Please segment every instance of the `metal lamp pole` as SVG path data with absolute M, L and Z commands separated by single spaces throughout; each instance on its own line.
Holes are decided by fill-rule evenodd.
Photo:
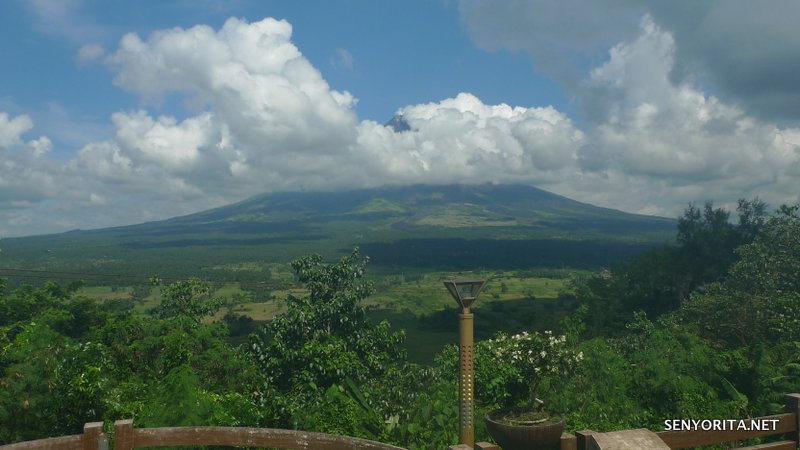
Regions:
M 475 413 L 473 348 L 474 340 L 473 332 L 474 326 L 473 321 L 474 315 L 470 312 L 470 308 L 477 298 L 486 281 L 482 280 L 462 280 L 445 281 L 444 284 L 448 290 L 461 307 L 463 311 L 458 315 L 459 321 L 459 443 L 467 445 L 470 449 L 474 447 L 474 417 Z

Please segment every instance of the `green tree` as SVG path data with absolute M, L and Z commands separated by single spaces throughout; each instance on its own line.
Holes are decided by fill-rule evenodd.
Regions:
M 210 390 L 193 368 L 185 364 L 173 368 L 161 382 L 149 389 L 149 394 L 143 400 L 142 412 L 137 418 L 137 423 L 146 427 L 175 426 L 252 426 L 258 424 L 261 415 L 258 409 L 246 395 L 234 391 Z
M 548 403 L 553 410 L 563 412 L 568 426 L 575 430 L 588 429 L 608 431 L 618 429 L 639 428 L 656 420 L 646 406 L 645 408 L 635 394 L 634 387 L 635 381 L 631 374 L 631 363 L 615 341 L 603 338 L 596 338 L 580 343 L 578 348 L 586 356 L 575 374 L 564 383 L 551 390 Z
M 679 244 L 679 251 L 678 256 L 684 271 L 685 280 L 684 284 L 685 294 L 700 283 L 707 281 L 713 281 L 723 274 L 735 257 L 733 251 L 737 245 L 735 227 L 730 221 L 730 213 L 722 208 L 714 208 L 712 202 L 707 202 L 702 210 L 693 205 L 688 207 L 678 222 L 678 231 L 676 239 Z
M 737 249 L 740 259 L 731 268 L 725 281 L 710 286 L 702 292 L 697 292 L 681 311 L 684 320 L 693 323 L 709 337 L 722 341 L 732 347 L 756 344 L 770 345 L 790 341 L 800 341 L 800 218 L 782 215 L 768 220 L 756 236 L 754 241 Z
M 52 281 L 45 282 L 43 287 L 37 288 L 29 284 L 25 284 L 17 288 L 9 296 L 4 293 L 6 282 L 0 278 L 0 326 L 8 326 L 27 322 L 46 310 L 62 308 L 75 299 L 74 293 L 81 287 L 80 281 L 64 286 Z M 80 312 L 81 307 L 73 308 L 76 312 Z M 82 302 L 81 306 L 86 305 Z
M 102 346 L 90 342 L 80 343 L 56 331 L 53 325 L 69 321 L 69 315 L 62 311 L 48 310 L 29 323 L 20 325 L 19 330 L 11 341 L 4 346 L 2 353 L 4 370 L 0 385 L 0 441 L 5 443 L 78 432 L 85 422 L 101 419 L 104 411 L 103 398 L 111 385 L 108 373 L 108 360 Z
M 372 293 L 372 283 L 363 278 L 367 258 L 362 258 L 357 250 L 334 264 L 324 264 L 319 254 L 300 258 L 291 263 L 298 278 L 309 292 L 308 296 L 296 297 L 290 294 L 286 299 L 287 312 L 278 316 L 260 331 L 251 344 L 251 350 L 273 383 L 282 388 L 312 382 L 319 386 L 329 386 L 348 377 L 360 382 L 384 371 L 385 367 L 402 357 L 401 345 L 403 333 L 390 333 L 388 321 L 375 325 L 370 322 L 360 302 Z
M 800 239 L 800 218 L 792 214 L 794 207 L 781 207 L 781 214 L 766 221 L 753 240 L 737 249 L 738 260 L 731 268 L 723 281 L 706 286 L 704 290 L 695 292 L 678 313 L 679 318 L 723 351 L 740 359 L 738 374 L 729 379 L 736 389 L 750 399 L 758 413 L 775 412 L 770 409 L 785 392 L 787 379 L 796 379 L 796 362 L 800 357 L 797 342 L 800 342 Z
M 258 425 L 262 420 L 250 396 L 262 379 L 246 352 L 228 344 L 229 331 L 223 322 L 204 323 L 203 319 L 217 310 L 221 302 L 213 298 L 209 286 L 193 278 L 162 287 L 162 303 L 153 309 L 151 317 L 136 316 L 128 312 L 120 313 L 97 330 L 95 336 L 107 349 L 116 383 L 107 397 L 107 416 L 112 417 L 140 417 L 148 423 L 164 426 L 175 426 L 193 423 L 197 425 Z
M 164 319 L 176 318 L 189 321 L 195 326 L 199 324 L 204 317 L 214 315 L 221 307 L 224 302 L 220 299 L 212 297 L 210 285 L 194 278 L 180 281 L 161 287 L 161 301 L 154 311 L 157 317 Z
M 686 298 L 693 289 L 707 283 L 721 280 L 727 273 L 732 264 L 738 259 L 735 250 L 742 245 L 752 242 L 765 224 L 767 219 L 767 204 L 756 197 L 752 200 L 739 199 L 737 208 L 738 222 L 735 226 L 730 220 L 730 213 L 722 208 L 714 208 L 712 202 L 707 202 L 701 212 L 696 206 L 690 205 L 679 220 L 677 239 L 679 244 L 678 251 L 677 267 L 681 268 L 684 282 L 682 298 Z
M 50 281 L 41 288 L 22 286 L 8 295 L 0 290 L 0 307 L 4 312 L 0 335 L 0 442 L 5 443 L 80 432 L 84 422 L 134 417 L 142 423 L 163 425 L 204 424 L 256 426 L 262 424 L 262 413 L 253 401 L 252 394 L 263 380 L 245 352 L 227 343 L 228 333 L 224 323 L 206 324 L 201 320 L 216 308 L 208 287 L 193 279 L 162 287 L 162 303 L 150 318 L 107 310 L 94 301 L 75 295 L 75 286 L 63 287 Z
M 675 245 L 656 248 L 628 261 L 617 264 L 609 270 L 591 276 L 574 279 L 566 294 L 590 305 L 594 314 L 588 324 L 593 335 L 618 335 L 623 333 L 623 324 L 631 320 L 633 312 L 641 310 L 654 317 L 674 311 L 698 288 L 707 288 L 710 284 L 725 279 L 731 266 L 739 258 L 736 248 L 753 240 L 766 223 L 766 204 L 757 198 L 753 200 L 740 200 L 737 209 L 739 220 L 737 224 L 730 222 L 730 213 L 722 208 L 715 208 L 709 201 L 702 209 L 690 204 L 679 219 Z
M 282 419 L 286 425 L 298 424 L 292 417 L 294 413 L 303 414 L 313 403 L 338 401 L 334 391 L 328 391 L 333 385 L 343 386 L 349 378 L 356 385 L 366 385 L 370 380 L 383 378 L 395 364 L 401 364 L 405 359 L 400 346 L 404 333 L 390 333 L 388 322 L 370 323 L 360 302 L 373 292 L 373 284 L 364 279 L 367 260 L 356 250 L 332 264 L 325 264 L 319 255 L 306 256 L 293 261 L 291 265 L 299 281 L 303 283 L 309 294 L 302 297 L 290 295 L 286 298 L 286 312 L 276 317 L 252 338 L 250 350 L 270 384 L 261 391 L 265 404 L 282 403 Z

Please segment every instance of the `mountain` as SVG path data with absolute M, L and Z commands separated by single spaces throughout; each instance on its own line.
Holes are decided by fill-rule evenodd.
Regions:
M 263 194 L 227 206 L 167 220 L 120 227 L 23 238 L 11 238 L 0 240 L 0 267 L 129 273 L 155 273 L 179 276 L 234 272 L 248 264 L 283 263 L 303 254 L 320 253 L 329 258 L 358 246 L 375 267 L 465 268 L 600 267 L 669 240 L 675 234 L 676 220 L 631 214 L 578 202 L 528 185 L 483 185 L 395 186 L 335 192 L 292 192 Z
M 405 119 L 403 115 L 394 115 L 392 119 L 384 125 L 393 129 L 393 131 L 398 132 L 410 131 L 411 127 Z

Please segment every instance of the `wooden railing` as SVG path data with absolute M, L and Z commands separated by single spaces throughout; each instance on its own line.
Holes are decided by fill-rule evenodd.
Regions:
M 233 446 L 298 450 L 316 449 L 321 450 L 406 450 L 392 445 L 351 437 L 304 431 L 261 428 L 229 427 L 193 427 L 133 428 L 133 420 L 117 420 L 114 425 L 113 450 L 131 450 L 148 447 L 187 446 Z M 767 429 L 740 431 L 692 430 L 653 432 L 645 430 L 626 430 L 631 431 L 643 431 L 655 435 L 671 450 L 676 450 L 745 440 L 759 437 L 783 435 L 782 440 L 743 448 L 739 450 L 797 450 L 800 443 L 800 394 L 788 394 L 785 400 L 787 413 L 743 420 L 748 421 L 766 421 L 771 424 Z M 108 436 L 103 431 L 103 422 L 86 423 L 83 434 L 35 440 L 0 446 L 0 450 L 108 450 Z M 573 434 L 563 433 L 559 450 L 606 450 L 597 445 L 597 437 L 606 434 L 585 430 Z M 496 445 L 482 442 L 475 445 L 475 449 L 492 450 L 499 449 Z M 462 449 L 461 445 L 450 448 Z
M 133 428 L 133 420 L 117 420 L 114 427 L 113 450 L 130 450 L 147 447 L 182 446 L 235 446 L 265 448 L 278 448 L 288 450 L 406 450 L 399 447 L 358 438 L 305 431 L 261 428 L 231 427 L 177 427 L 155 428 Z M 84 434 L 36 440 L 0 446 L 0 450 L 108 450 L 108 437 L 102 430 L 103 422 L 86 424 Z
M 317 449 L 322 450 L 405 450 L 398 447 L 387 444 L 351 437 L 304 431 L 260 428 L 228 427 L 188 427 L 166 428 L 133 428 L 133 420 L 122 420 L 115 423 L 115 435 L 114 450 L 132 450 L 137 448 L 170 446 L 205 445 L 257 447 L 266 447 L 293 450 Z
M 0 446 L 1 450 L 103 450 L 107 449 L 107 437 L 103 431 L 103 422 L 85 423 L 83 434 L 49 438 L 23 442 Z

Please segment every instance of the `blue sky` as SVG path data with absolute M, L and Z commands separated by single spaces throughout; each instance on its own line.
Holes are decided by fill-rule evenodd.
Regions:
M 649 2 L 632 0 L 494 1 L 483 0 L 371 1 L 228 1 L 8 0 L 0 8 L 0 237 L 112 226 L 166 218 L 225 204 L 262 192 L 302 189 L 345 189 L 407 183 L 526 183 L 583 201 L 633 212 L 675 216 L 690 202 L 714 201 L 731 207 L 738 198 L 759 196 L 773 205 L 797 201 L 800 170 L 800 82 L 800 33 L 791 18 L 800 16 L 800 3 L 780 0 L 755 3 L 742 0 Z M 403 133 L 382 126 L 399 112 L 413 128 Z

